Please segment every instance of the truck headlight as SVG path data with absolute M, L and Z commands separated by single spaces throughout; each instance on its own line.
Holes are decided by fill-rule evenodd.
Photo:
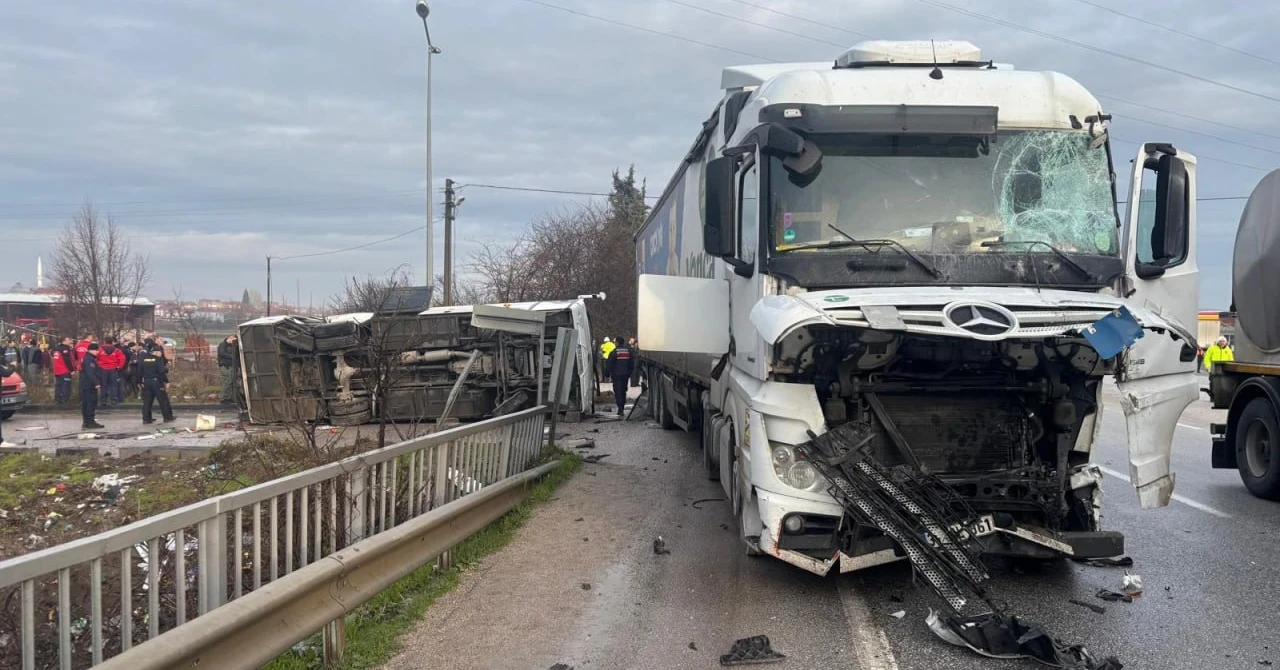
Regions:
M 783 483 L 794 488 L 811 491 L 822 490 L 821 479 L 817 470 L 811 464 L 800 459 L 793 447 L 786 445 L 772 445 L 772 460 L 775 473 Z

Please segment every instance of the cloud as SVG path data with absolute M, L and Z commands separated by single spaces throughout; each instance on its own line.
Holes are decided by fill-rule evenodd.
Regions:
M 23 259 L 0 266 L 0 286 L 32 279 L 35 255 L 50 256 L 54 232 L 86 198 L 113 212 L 154 263 L 156 296 L 180 284 L 186 294 L 236 297 L 245 286 L 265 289 L 265 255 L 289 256 L 354 246 L 407 231 L 425 220 L 425 39 L 410 0 L 144 1 L 113 5 L 79 0 L 57 3 L 9 3 L 0 9 L 0 147 L 0 228 Z M 653 193 L 660 192 L 717 99 L 721 68 L 757 59 L 574 14 L 589 14 L 780 61 L 828 60 L 862 37 L 970 39 L 997 61 L 1064 72 L 1082 82 L 1116 112 L 1114 135 L 1125 142 L 1170 141 L 1200 157 L 1200 195 L 1244 196 L 1264 172 L 1278 163 L 1279 140 L 1169 114 L 1168 110 L 1280 137 L 1274 102 L 1017 30 L 921 0 L 838 3 L 815 0 L 544 0 L 564 11 L 521 0 L 434 0 L 430 19 L 433 39 L 444 51 L 434 60 L 434 198 L 445 180 L 597 192 L 608 188 L 610 171 L 634 163 Z M 1037 3 L 1034 14 L 994 1 L 937 1 L 1279 98 L 1273 65 L 1151 27 L 1073 0 Z M 1189 0 L 1124 4 L 1123 11 L 1280 61 L 1267 27 L 1280 21 L 1280 5 L 1258 0 L 1211 6 Z M 459 252 L 516 238 L 539 214 L 585 198 L 466 188 L 458 225 Z M 280 279 L 327 297 L 351 274 L 379 273 L 405 263 L 421 276 L 425 241 L 419 232 L 389 243 L 338 255 L 279 262 Z M 1219 308 L 1228 302 L 1230 251 L 1242 201 L 1201 203 L 1202 305 Z M 1117 170 L 1124 173 L 1135 145 L 1117 144 Z M 788 18 L 753 4 L 809 20 Z

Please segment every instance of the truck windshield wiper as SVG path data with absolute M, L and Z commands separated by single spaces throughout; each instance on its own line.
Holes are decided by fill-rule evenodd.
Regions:
M 1090 271 L 1070 257 L 1067 253 L 1048 242 L 1039 240 L 1017 240 L 1013 241 L 995 240 L 990 240 L 981 243 L 982 247 L 989 248 L 1022 244 L 1028 246 L 1028 253 L 1033 246 L 1043 246 L 1055 254 L 1066 264 L 1093 283 L 1099 279 Z
M 894 248 L 937 279 L 941 279 L 943 275 L 937 268 L 914 253 L 899 242 L 888 238 L 864 239 L 857 239 L 841 230 L 833 224 L 827 223 L 828 227 L 845 238 L 844 240 L 829 240 L 823 245 L 827 247 L 839 247 L 858 246 L 870 251 L 887 247 Z

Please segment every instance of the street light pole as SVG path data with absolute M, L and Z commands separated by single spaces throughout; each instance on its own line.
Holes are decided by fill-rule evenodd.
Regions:
M 434 244 L 432 151 L 432 117 L 431 108 L 432 94 L 432 57 L 442 51 L 431 42 L 427 20 L 429 9 L 426 0 L 419 0 L 416 5 L 416 12 L 422 21 L 428 45 L 427 60 L 426 104 L 426 284 L 429 294 L 434 293 Z

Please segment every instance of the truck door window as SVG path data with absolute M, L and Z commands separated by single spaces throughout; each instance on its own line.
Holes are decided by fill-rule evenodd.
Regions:
M 1154 262 L 1153 240 L 1155 231 L 1156 194 L 1155 187 L 1157 176 L 1154 170 L 1147 168 L 1142 171 L 1142 182 L 1144 186 L 1140 193 L 1137 213 L 1136 258 L 1138 262 L 1145 263 Z
M 738 241 L 739 239 L 738 258 L 748 263 L 755 263 L 759 242 L 758 232 L 760 224 L 759 215 L 759 180 L 756 164 L 752 163 L 740 173 L 739 191 L 740 195 L 739 218 L 738 222 L 739 228 Z

